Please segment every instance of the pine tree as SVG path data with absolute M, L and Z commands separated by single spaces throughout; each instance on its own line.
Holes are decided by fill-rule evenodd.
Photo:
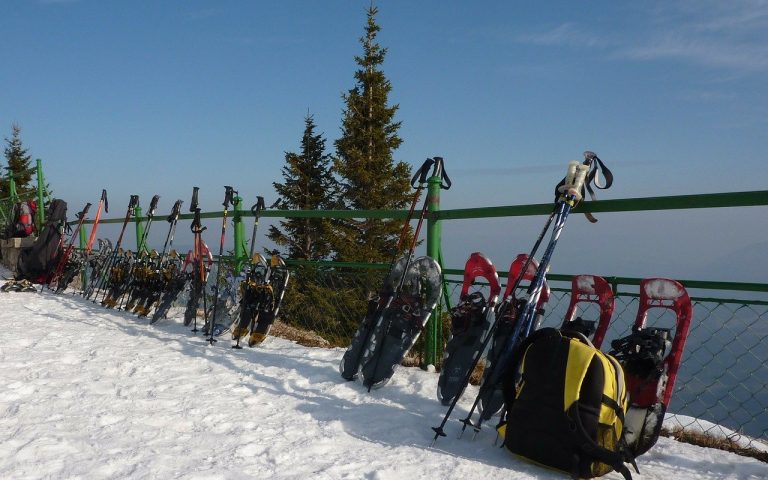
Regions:
M 315 125 L 312 115 L 305 116 L 305 128 L 301 142 L 301 153 L 285 152 L 285 165 L 282 170 L 284 183 L 273 182 L 273 185 L 280 198 L 276 205 L 281 209 L 320 210 L 334 208 L 338 185 L 332 173 L 330 155 L 325 153 L 325 140 L 321 134 L 315 134 Z M 318 260 L 326 259 L 331 252 L 329 240 L 330 224 L 329 219 L 292 218 L 280 222 L 280 227 L 270 226 L 268 237 L 278 245 L 288 247 L 288 257 L 297 259 Z
M 2 177 L 0 181 L 0 198 L 7 198 L 10 194 L 10 190 L 8 178 L 8 172 L 13 172 L 16 191 L 20 195 L 36 190 L 32 185 L 32 172 L 30 169 L 31 157 L 23 146 L 20 136 L 20 127 L 16 124 L 12 124 L 12 138 L 5 138 L 7 145 L 3 152 L 8 163 L 7 167 L 3 168 Z
M 402 124 L 393 120 L 399 105 L 388 106 L 388 96 L 392 87 L 381 68 L 388 50 L 375 41 L 380 28 L 374 20 L 378 10 L 372 6 L 368 9 L 365 35 L 359 39 L 363 47 L 363 55 L 354 57 L 359 68 L 354 74 L 356 85 L 342 97 L 347 105 L 343 113 L 341 137 L 335 142 L 337 154 L 334 160 L 334 167 L 340 178 L 342 198 L 346 209 L 403 209 L 408 203 L 410 168 L 405 162 L 393 162 L 393 152 L 403 143 L 397 132 Z M 391 260 L 396 248 L 402 223 L 398 220 L 342 220 L 335 222 L 332 241 L 337 261 L 351 261 L 384 262 Z

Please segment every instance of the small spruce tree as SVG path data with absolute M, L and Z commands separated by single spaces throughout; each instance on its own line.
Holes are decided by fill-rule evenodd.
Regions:
M 336 154 L 333 167 L 340 178 L 341 198 L 347 209 L 402 209 L 408 202 L 410 167 L 406 162 L 393 162 L 393 152 L 403 143 L 397 133 L 402 123 L 394 120 L 399 105 L 388 105 L 388 98 L 392 85 L 381 70 L 387 51 L 376 42 L 376 36 L 380 29 L 374 18 L 378 11 L 373 5 L 368 10 L 364 37 L 359 38 L 363 48 L 363 55 L 354 57 L 359 68 L 355 73 L 355 86 L 342 96 L 346 105 L 342 118 L 341 137 L 335 142 Z M 332 246 L 338 261 L 388 262 L 395 252 L 402 224 L 400 220 L 367 219 L 363 220 L 340 220 L 335 222 L 332 238 Z
M 308 114 L 305 118 L 305 127 L 301 142 L 301 153 L 285 152 L 285 165 L 282 170 L 283 183 L 274 182 L 273 185 L 280 199 L 276 204 L 279 209 L 319 210 L 334 208 L 338 186 L 331 170 L 330 155 L 325 153 L 325 140 L 322 134 L 316 134 L 313 116 Z M 268 237 L 279 246 L 286 247 L 288 257 L 297 259 L 316 260 L 326 259 L 332 253 L 329 241 L 330 224 L 329 219 L 291 218 L 269 228 Z

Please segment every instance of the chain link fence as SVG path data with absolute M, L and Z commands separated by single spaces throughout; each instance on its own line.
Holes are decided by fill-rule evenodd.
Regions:
M 768 303 L 765 299 L 737 300 L 725 298 L 725 291 L 699 291 L 688 288 L 693 301 L 693 319 L 668 414 L 669 419 L 683 428 L 731 441 L 739 445 L 764 450 L 768 449 L 768 367 L 763 363 L 768 356 Z M 371 268 L 337 266 L 326 264 L 321 266 L 292 266 L 293 276 L 280 315 L 282 322 L 301 329 L 311 330 L 328 341 L 332 346 L 347 347 L 366 311 L 367 299 L 376 294 L 386 272 L 386 266 Z M 639 288 L 635 285 L 619 285 L 614 313 L 603 347 L 609 350 L 611 340 L 628 335 L 637 313 Z M 542 326 L 560 327 L 570 300 L 570 281 L 551 281 L 552 293 Z M 443 318 L 442 343 L 447 340 L 450 326 L 446 311 L 459 300 L 461 276 L 447 274 L 445 293 L 438 315 Z M 665 309 L 652 309 L 649 314 L 647 326 L 674 327 L 674 313 Z M 578 314 L 587 320 L 597 320 L 599 313 L 595 304 L 582 304 Z M 410 365 L 423 358 L 420 342 L 414 349 Z

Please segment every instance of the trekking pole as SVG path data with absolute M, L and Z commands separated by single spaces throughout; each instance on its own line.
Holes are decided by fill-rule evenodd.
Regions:
M 404 282 L 410 265 L 412 261 L 419 235 L 429 203 L 430 199 L 429 193 L 423 204 L 411 244 L 406 256 L 406 260 L 403 272 L 392 295 L 388 299 L 377 322 L 377 326 L 384 321 L 383 314 L 397 297 L 401 294 Z M 380 342 L 374 347 L 375 349 L 372 355 L 373 367 L 373 372 L 377 371 L 383 348 L 391 322 L 387 322 L 387 324 L 382 326 L 384 334 L 383 334 Z M 440 177 L 447 180 L 447 184 L 441 184 L 441 188 L 448 189 L 452 185 L 444 171 L 443 164 L 443 159 L 435 156 L 432 177 Z M 374 384 L 373 380 L 365 380 L 363 384 L 370 391 Z
M 209 319 L 206 311 L 206 324 L 208 325 L 209 335 L 208 341 L 211 346 L 216 342 L 214 335 L 214 324 L 216 319 L 216 315 L 218 307 L 218 297 L 223 268 L 223 256 L 228 210 L 233 201 L 234 197 L 238 192 L 233 190 L 232 186 L 225 186 L 225 198 L 223 204 L 224 207 L 220 241 L 219 259 L 216 282 L 214 288 L 214 292 L 213 296 L 214 302 L 212 317 Z
M 357 376 L 360 365 L 360 361 L 371 335 L 375 329 L 380 317 L 391 302 L 392 292 L 386 292 L 386 299 L 380 299 L 374 312 L 364 318 L 359 328 L 360 335 L 355 335 L 350 346 L 344 353 L 340 366 L 340 375 L 346 380 L 351 381 Z M 391 275 L 398 260 L 403 243 L 407 235 L 411 220 L 422 191 L 425 187 L 430 169 L 434 163 L 434 159 L 428 158 L 414 175 L 411 180 L 411 185 L 415 190 L 408 214 L 405 219 L 394 255 L 391 261 L 387 278 Z
M 111 280 L 112 274 L 111 269 L 117 261 L 118 253 L 120 249 L 125 231 L 136 206 L 138 205 L 139 199 L 139 195 L 131 195 L 123 224 L 118 239 L 111 256 L 105 264 L 106 268 L 95 277 L 96 281 L 87 296 L 85 297 L 88 298 L 95 292 L 93 303 L 97 301 L 99 291 Z
M 203 259 L 201 233 L 208 228 L 201 225 L 201 210 L 198 203 L 198 197 L 199 187 L 193 187 L 193 194 L 190 207 L 190 211 L 194 213 L 193 221 L 190 228 L 193 233 L 193 239 L 194 243 L 193 250 L 193 261 L 197 263 L 197 271 L 193 270 L 192 285 L 193 291 L 190 296 L 190 302 L 197 295 L 202 295 L 203 299 L 204 311 L 205 313 L 207 305 L 204 290 L 207 276 Z M 194 323 L 192 331 L 197 333 L 197 310 L 195 307 L 194 318 Z
M 518 316 L 512 333 L 503 346 L 498 358 L 491 367 L 486 380 L 482 385 L 467 417 L 462 420 L 463 425 L 462 434 L 468 425 L 472 425 L 477 434 L 482 423 L 482 417 L 476 425 L 471 422 L 471 418 L 480 401 L 488 391 L 494 389 L 499 382 L 503 373 L 507 371 L 508 364 L 512 354 L 520 341 L 528 336 L 534 327 L 537 307 L 553 252 L 570 212 L 582 198 L 582 191 L 591 160 L 589 159 L 583 164 L 574 161 L 569 164 L 568 172 L 564 180 L 558 185 L 557 189 L 559 196 L 556 204 L 554 222 L 550 240 L 527 291 L 528 297 L 522 311 Z M 520 271 L 523 276 L 527 270 L 527 266 Z M 534 256 L 530 254 L 529 261 Z
M 169 248 L 171 248 L 173 243 L 174 238 L 179 215 L 180 215 L 181 206 L 184 202 L 179 198 L 174 204 L 170 213 L 166 220 L 170 225 L 169 231 L 167 235 L 159 261 L 159 265 L 162 266 Z
M 557 200 L 553 210 L 537 239 L 523 267 L 515 280 L 513 287 L 509 290 L 512 294 L 505 297 L 499 307 L 495 320 L 482 344 L 481 351 L 485 350 L 493 337 L 500 320 L 511 303 L 514 293 L 528 270 L 530 264 L 553 220 L 557 218 L 550 243 L 538 268 L 537 273 L 528 290 L 529 297 L 524 312 L 519 314 L 512 334 L 505 345 L 498 361 L 493 362 L 486 381 L 481 385 L 480 390 L 466 418 L 462 419 L 463 426 L 460 435 L 464 432 L 468 425 L 472 425 L 476 433 L 482 423 L 482 417 L 476 426 L 472 423 L 471 418 L 480 401 L 486 393 L 494 388 L 504 370 L 500 365 L 504 365 L 504 359 L 508 360 L 508 355 L 502 354 L 515 346 L 526 322 L 526 332 L 533 325 L 537 306 L 554 246 L 561 232 L 568 214 L 581 198 L 585 185 L 585 177 L 590 181 L 598 175 L 595 171 L 588 173 L 594 161 L 599 163 L 594 167 L 604 170 L 607 181 L 606 186 L 598 188 L 609 188 L 613 178 L 609 171 L 593 152 L 584 152 L 585 160 L 581 166 L 576 162 L 570 162 L 567 177 L 556 186 Z M 440 425 L 433 428 L 435 435 L 432 446 L 439 436 L 446 436 L 443 429 L 461 395 L 458 395 L 451 404 Z M 465 378 L 462 393 L 469 383 L 469 378 L 480 359 L 476 358 L 469 375 Z M 587 184 L 587 190 L 592 191 Z M 566 185 L 571 188 L 563 189 Z
M 160 196 L 155 194 L 151 200 L 149 208 L 146 214 L 146 224 L 138 243 L 136 251 L 136 261 L 132 264 L 124 281 L 124 285 L 119 294 L 119 304 L 117 309 L 120 310 L 123 308 L 123 300 L 128 293 L 128 304 L 131 305 L 131 296 L 133 296 L 136 289 L 136 283 L 137 279 L 134 278 L 137 268 L 140 268 L 139 264 L 144 260 L 148 262 L 149 260 L 145 258 L 148 254 L 146 246 L 146 242 L 153 220 Z
M 86 274 L 90 261 L 89 257 L 92 251 L 96 236 L 96 232 L 100 221 L 102 209 L 106 211 L 108 210 L 107 196 L 107 190 L 103 188 L 100 200 L 98 204 L 97 211 L 91 228 L 91 232 L 87 242 L 86 247 L 83 253 L 83 260 L 81 281 L 82 293 L 85 296 L 86 291 L 90 286 L 94 274 L 95 262 L 90 275 Z
M 143 232 L 138 246 L 137 247 L 137 253 L 143 251 L 147 251 L 146 243 L 147 239 L 153 220 L 157 206 L 160 196 L 155 194 L 152 199 L 150 204 L 149 209 L 146 215 L 147 218 L 147 222 Z
M 93 247 L 96 237 L 98 227 L 100 220 L 102 209 L 103 208 L 104 212 L 108 213 L 108 204 L 107 193 L 106 189 L 103 189 L 92 228 L 87 244 L 86 249 L 86 253 L 90 253 Z
M 265 204 L 263 196 L 257 196 L 257 202 L 251 207 L 251 211 L 254 215 L 254 225 L 252 230 L 252 234 L 249 253 L 249 258 L 253 257 L 254 252 L 255 248 L 255 242 L 259 220 L 260 215 L 261 211 L 265 209 Z
M 92 203 L 87 203 L 82 211 L 77 214 L 78 220 L 77 226 L 74 230 L 65 250 L 60 257 L 54 272 L 49 280 L 47 284 L 48 288 L 52 290 L 52 285 L 57 284 L 62 275 L 65 267 L 74 247 L 75 236 L 79 235 L 80 228 L 85 220 L 88 211 Z M 59 291 L 61 289 L 58 288 L 55 290 Z

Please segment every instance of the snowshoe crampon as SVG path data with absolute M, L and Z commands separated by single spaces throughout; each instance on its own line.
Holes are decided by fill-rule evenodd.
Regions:
M 657 441 L 673 391 L 692 317 L 692 306 L 690 298 L 684 287 L 677 281 L 660 278 L 649 278 L 641 281 L 638 313 L 630 335 L 611 342 L 611 354 L 617 359 L 624 369 L 630 405 L 626 415 L 625 436 L 628 447 L 635 457 L 648 451 Z M 659 328 L 647 326 L 648 312 L 655 308 L 668 309 L 675 314 L 675 328 Z
M 437 397 L 443 405 L 449 405 L 457 395 L 461 395 L 471 368 L 475 364 L 485 337 L 490 329 L 492 315 L 501 290 L 498 274 L 490 260 L 481 253 L 474 252 L 466 262 L 460 301 L 450 312 L 451 320 L 451 336 L 445 348 L 441 372 L 438 381 Z M 478 278 L 483 278 L 489 285 L 488 302 L 482 291 L 469 292 L 470 288 Z
M 384 311 L 379 321 L 371 334 L 360 363 L 360 373 L 364 385 L 369 388 L 378 388 L 385 385 L 391 378 L 396 368 L 402 361 L 417 339 L 439 300 L 442 292 L 442 277 L 440 265 L 433 259 L 425 256 L 414 260 L 409 266 L 402 280 L 402 288 Z

